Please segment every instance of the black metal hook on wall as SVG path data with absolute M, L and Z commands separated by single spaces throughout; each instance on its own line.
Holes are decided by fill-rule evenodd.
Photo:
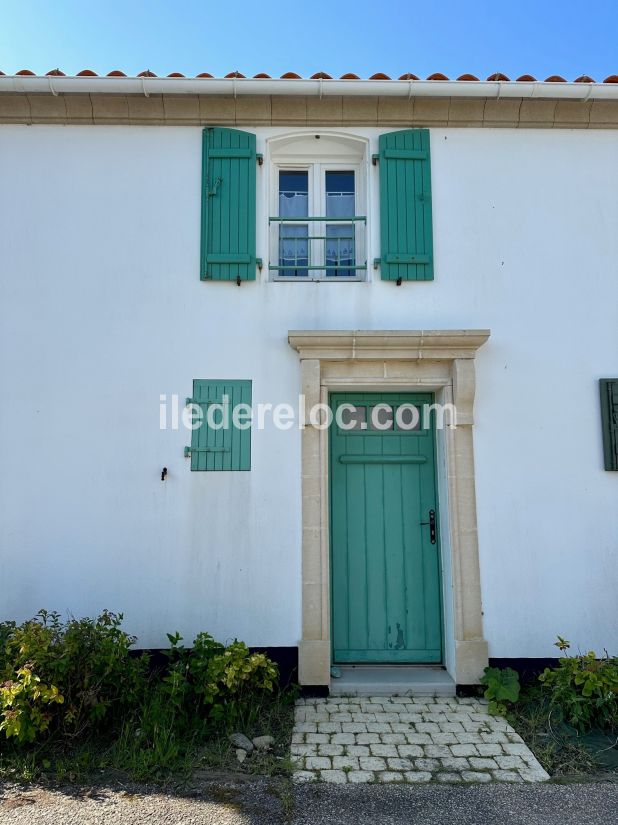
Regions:
M 163 467 L 162 471 L 161 472 L 161 481 L 165 481 L 166 477 L 167 477 L 168 471 L 167 467 Z

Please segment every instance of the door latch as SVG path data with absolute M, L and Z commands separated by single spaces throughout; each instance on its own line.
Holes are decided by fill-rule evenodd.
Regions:
M 429 521 L 419 523 L 422 525 L 429 525 L 430 529 L 430 540 L 431 544 L 436 544 L 436 514 L 434 509 L 430 509 L 429 514 Z

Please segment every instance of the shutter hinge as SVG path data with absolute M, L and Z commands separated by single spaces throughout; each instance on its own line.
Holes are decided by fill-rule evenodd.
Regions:
M 221 178 L 219 177 L 214 181 L 214 185 L 212 189 L 208 188 L 208 192 L 207 193 L 209 197 L 216 196 L 218 187 L 221 183 Z
M 377 270 L 381 263 L 381 259 L 379 258 L 374 258 L 373 262 L 373 266 L 374 270 Z
M 263 262 L 262 258 L 256 258 L 256 264 L 259 270 L 261 271 L 263 266 Z
M 263 164 L 263 154 L 259 153 L 256 153 L 256 160 L 259 166 L 262 166 Z
M 191 457 L 191 453 L 228 453 L 232 451 L 228 448 L 220 447 L 198 448 L 194 448 L 186 446 L 184 448 L 184 457 L 186 458 Z
M 379 162 L 380 155 L 378 154 L 372 154 L 371 159 L 374 166 Z

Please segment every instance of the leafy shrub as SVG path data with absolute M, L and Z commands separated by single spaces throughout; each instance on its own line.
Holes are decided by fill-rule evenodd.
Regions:
M 203 698 L 205 705 L 210 706 L 209 715 L 215 720 L 223 720 L 231 724 L 246 708 L 250 701 L 263 692 L 272 692 L 277 681 L 277 667 L 264 653 L 251 653 L 245 644 L 236 640 L 222 653 L 211 658 L 206 674 L 206 683 L 203 689 Z
M 110 720 L 138 704 L 145 686 L 146 661 L 129 655 L 135 639 L 121 630 L 122 616 L 105 611 L 97 618 L 71 619 L 63 622 L 58 614 L 41 610 L 35 618 L 20 625 L 6 623 L 0 627 L 0 638 L 3 643 L 0 653 L 0 678 L 13 685 L 3 695 L 4 710 L 10 713 L 16 709 L 6 704 L 17 702 L 22 705 L 22 719 L 26 719 L 26 707 L 31 707 L 33 713 L 45 699 L 49 691 L 62 697 L 62 703 L 55 700 L 38 721 L 33 716 L 34 726 L 25 725 L 30 740 L 50 727 L 58 727 L 63 733 L 75 736 Z M 23 686 L 16 694 L 15 680 Z
M 42 610 L 34 618 L 19 625 L 13 622 L 0 623 L 0 732 L 19 743 L 32 742 L 50 732 L 73 741 L 102 729 L 134 739 L 136 755 L 146 748 L 164 754 L 171 760 L 182 748 L 182 741 L 188 731 L 249 721 L 257 715 L 265 697 L 273 693 L 278 677 L 277 666 L 263 654 L 250 652 L 245 644 L 236 640 L 227 647 L 216 641 L 207 633 L 198 633 L 192 649 L 184 648 L 180 634 L 168 635 L 170 645 L 167 666 L 149 675 L 149 655 L 135 656 L 129 651 L 136 640 L 121 629 L 122 616 L 105 611 L 97 618 L 62 620 L 59 614 Z
M 565 721 L 581 732 L 597 728 L 604 730 L 611 730 L 618 727 L 618 658 L 606 656 L 599 660 L 593 650 L 585 654 L 576 656 L 566 655 L 560 659 L 558 667 L 545 670 L 539 678 L 550 699 L 550 704 L 561 711 Z M 570 643 L 559 636 L 555 645 L 563 652 L 570 650 Z
M 486 667 L 483 676 L 480 681 L 486 688 L 484 695 L 489 701 L 488 710 L 491 715 L 503 715 L 507 713 L 509 704 L 517 702 L 520 691 L 519 677 L 517 672 L 510 668 L 503 669 L 490 667 Z
M 55 686 L 48 686 L 42 683 L 40 677 L 34 674 L 30 665 L 26 665 L 18 669 L 15 679 L 4 682 L 0 687 L 0 704 L 1 714 L 0 731 L 4 731 L 7 738 L 15 737 L 18 742 L 32 742 L 49 727 L 52 716 L 47 706 L 64 703 L 64 698 Z
M 182 636 L 167 634 L 171 647 L 169 653 L 170 665 L 164 681 L 171 699 L 180 706 L 187 702 L 193 711 L 201 710 L 207 718 L 215 722 L 231 724 L 247 712 L 250 706 L 266 694 L 272 693 L 277 683 L 278 671 L 276 664 L 263 653 L 251 653 L 245 644 L 236 640 L 227 647 L 216 641 L 207 633 L 201 633 L 195 638 L 192 650 L 188 650 L 180 644 Z

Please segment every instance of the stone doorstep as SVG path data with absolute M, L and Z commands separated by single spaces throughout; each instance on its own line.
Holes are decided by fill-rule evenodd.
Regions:
M 414 783 L 434 781 L 442 783 L 533 782 L 546 781 L 549 777 L 527 746 L 505 720 L 488 714 L 484 700 L 431 697 L 338 696 L 325 699 L 298 700 L 295 711 L 295 723 L 290 751 L 297 768 L 292 778 L 296 782 L 323 782 L 335 784 L 398 783 Z

